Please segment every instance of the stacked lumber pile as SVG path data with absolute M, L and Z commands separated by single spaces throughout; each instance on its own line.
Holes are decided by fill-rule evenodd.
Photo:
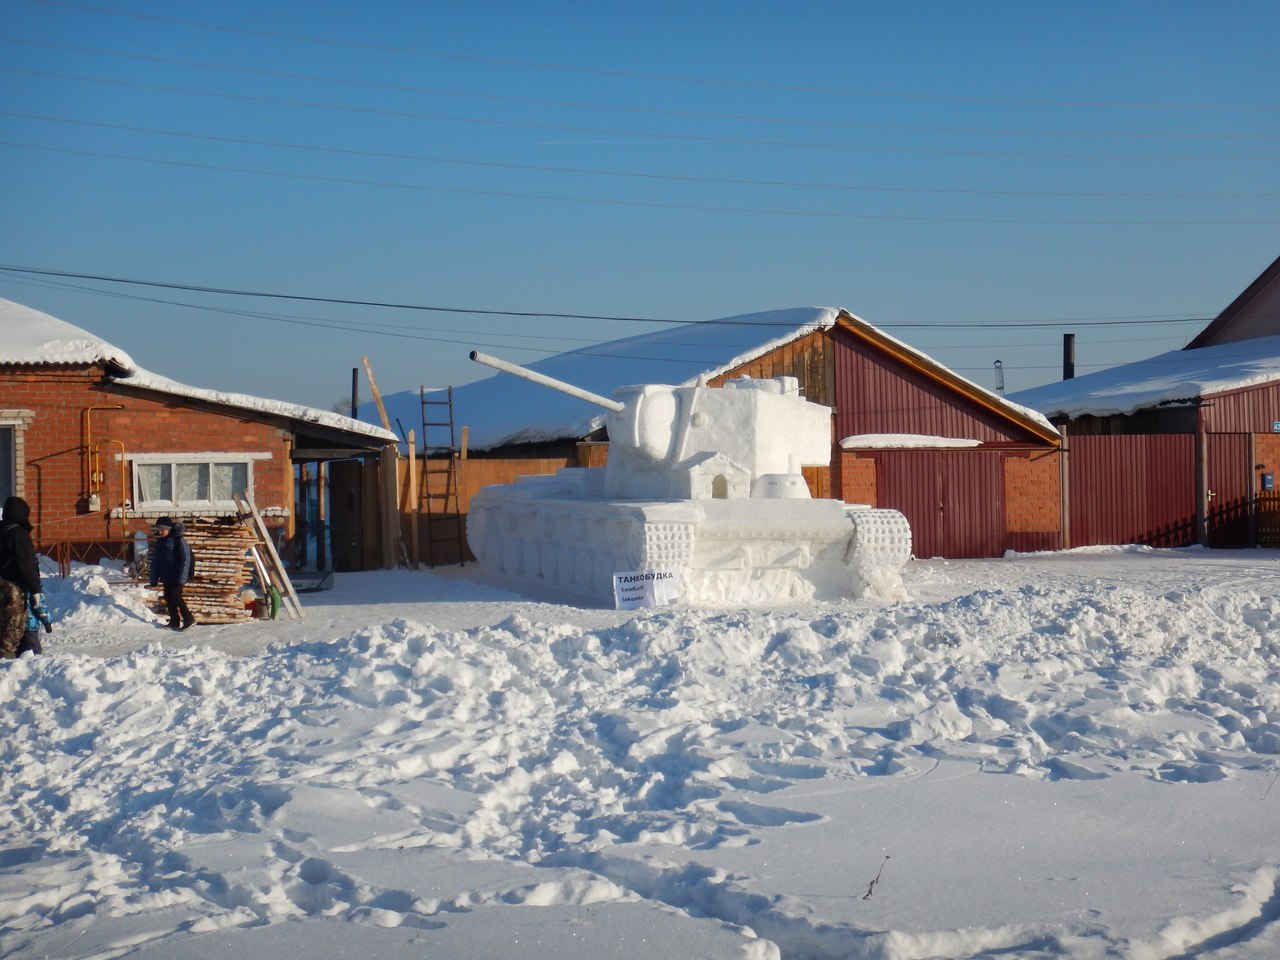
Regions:
M 246 524 L 235 518 L 220 521 L 196 519 L 185 522 L 185 537 L 194 554 L 195 562 L 194 577 L 184 588 L 184 599 L 198 623 L 219 624 L 242 622 L 252 619 L 251 611 L 246 608 L 241 591 L 254 580 L 254 566 L 250 550 L 259 543 L 256 535 Z M 156 612 L 167 616 L 167 609 L 161 596 L 152 605 Z

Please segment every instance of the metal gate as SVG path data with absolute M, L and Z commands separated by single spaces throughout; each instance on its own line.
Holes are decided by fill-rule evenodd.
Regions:
M 1183 546 L 1197 542 L 1196 519 L 1196 480 L 1194 436 L 1190 434 L 1126 436 L 1072 436 L 1068 437 L 1069 541 L 1071 547 L 1106 544 L 1141 544 L 1164 547 Z
M 877 462 L 877 505 L 902 511 L 911 525 L 914 555 L 921 558 L 938 557 L 954 558 L 997 557 L 1003 554 L 1005 522 L 1002 454 L 997 451 L 881 451 L 872 456 Z
M 1222 548 L 1238 548 L 1250 546 L 1253 536 L 1251 528 L 1254 507 L 1252 491 L 1254 473 L 1248 434 L 1207 434 L 1206 441 L 1208 492 L 1207 527 L 1207 546 Z

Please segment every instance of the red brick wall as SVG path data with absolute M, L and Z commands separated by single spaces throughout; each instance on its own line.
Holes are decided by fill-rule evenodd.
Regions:
M 1255 434 L 1255 459 L 1257 464 L 1261 465 L 1262 469 L 1254 471 L 1259 478 L 1255 480 L 1255 490 L 1260 489 L 1261 480 L 1260 475 L 1264 473 L 1280 474 L 1280 434 L 1268 433 Z
M 288 432 L 249 420 L 115 393 L 99 368 L 42 368 L 37 371 L 11 367 L 0 370 L 0 410 L 22 410 L 32 414 L 23 436 L 24 475 L 20 480 L 20 492 L 31 505 L 35 540 L 43 547 L 62 540 L 98 540 L 122 536 L 121 520 L 108 515 L 132 494 L 132 470 L 126 465 L 123 492 L 119 453 L 160 453 L 245 452 L 270 453 L 273 459 L 253 462 L 254 497 L 261 510 L 282 506 L 292 511 L 292 466 L 288 457 Z M 97 447 L 102 509 L 90 514 L 85 496 L 89 485 L 89 450 Z M 125 535 L 150 528 L 150 518 L 128 517 L 124 522 Z M 89 407 L 113 407 L 87 412 Z
M 876 467 L 874 460 L 860 458 L 856 453 L 840 452 L 838 476 L 839 490 L 839 498 L 847 503 L 878 506 Z
M 1006 456 L 1004 466 L 1007 540 L 1011 549 L 1020 550 L 1058 549 L 1061 545 L 1061 492 L 1060 453 L 1054 452 Z

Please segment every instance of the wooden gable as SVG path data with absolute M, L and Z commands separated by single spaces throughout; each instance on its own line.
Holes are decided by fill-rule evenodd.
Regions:
M 710 386 L 723 386 L 725 382 L 745 376 L 755 379 L 765 379 L 782 376 L 793 376 L 799 380 L 801 391 L 807 400 L 827 406 L 835 406 L 835 363 L 828 330 L 817 330 L 782 345 L 748 362 L 733 368 L 708 381 Z

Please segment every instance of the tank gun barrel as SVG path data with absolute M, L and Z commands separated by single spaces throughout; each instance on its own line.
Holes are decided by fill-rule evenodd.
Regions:
M 477 351 L 471 351 L 469 356 L 471 360 L 514 375 L 568 395 L 581 399 L 614 412 L 621 412 L 626 408 L 623 403 L 594 393 L 514 364 Z

